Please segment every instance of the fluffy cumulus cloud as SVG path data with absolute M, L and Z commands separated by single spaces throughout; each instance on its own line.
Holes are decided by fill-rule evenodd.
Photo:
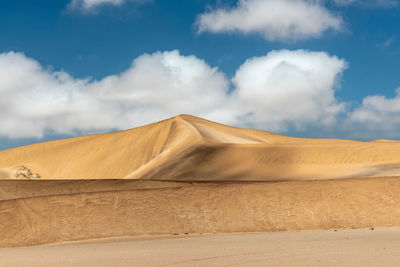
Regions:
M 399 138 L 398 132 L 400 129 L 400 88 L 397 88 L 395 97 L 389 98 L 380 95 L 368 96 L 364 98 L 361 105 L 348 114 L 345 123 L 347 129 L 353 132 L 351 135 L 370 139 L 379 136 L 383 138 Z
M 53 124 L 61 124 L 58 120 L 69 116 L 74 106 L 87 107 L 89 103 L 76 103 L 75 99 L 80 99 L 81 89 L 85 87 L 87 81 L 79 80 L 75 80 L 67 74 L 63 72 L 48 73 L 35 61 L 26 57 L 21 54 L 11 52 L 4 54 L 0 54 L 0 119 L 2 126 L 0 129 L 0 135 L 15 137 L 24 137 L 39 136 L 43 135 L 43 130 L 52 124 L 51 128 L 58 127 Z M 71 108 L 67 107 L 69 103 L 72 104 Z
M 266 40 L 290 40 L 303 39 L 320 36 L 324 32 L 330 29 L 335 31 L 342 29 L 342 19 L 329 11 L 321 5 L 321 1 L 313 0 L 239 0 L 236 6 L 229 8 L 221 8 L 208 11 L 198 16 L 196 24 L 199 32 L 203 32 L 220 33 L 225 32 L 254 33 L 261 34 Z
M 298 128 L 303 128 L 311 124 L 334 124 L 336 115 L 343 111 L 343 104 L 338 102 L 334 97 L 336 82 L 347 65 L 344 61 L 322 52 L 296 51 L 281 50 L 270 52 L 266 56 L 249 59 L 238 70 L 232 81 L 216 68 L 210 66 L 204 61 L 194 56 L 185 56 L 176 51 L 162 52 L 140 55 L 125 72 L 98 80 L 84 79 L 75 79 L 63 71 L 50 72 L 36 61 L 20 53 L 9 52 L 0 55 L 0 135 L 13 138 L 24 137 L 42 137 L 48 132 L 71 134 L 77 131 L 87 133 L 110 129 L 125 129 L 156 121 L 182 113 L 187 113 L 226 123 L 243 126 L 252 126 L 267 130 L 284 131 L 291 125 Z
M 312 52 L 301 50 L 293 51 L 281 50 L 271 52 L 263 57 L 258 57 L 247 60 L 238 70 L 233 80 L 236 87 L 234 95 L 241 104 L 241 108 L 243 112 L 242 122 L 252 123 L 255 127 L 260 128 L 267 125 L 274 130 L 282 131 L 292 124 L 299 128 L 312 124 L 330 125 L 334 123 L 338 114 L 344 111 L 344 104 L 337 101 L 335 97 L 335 89 L 341 74 L 346 67 L 346 61 L 322 52 Z
M 135 2 L 139 3 L 143 2 L 147 2 L 150 0 L 70 0 L 72 1 L 68 4 L 68 8 L 72 10 L 92 11 L 101 6 L 106 5 L 116 6 L 120 6 L 126 3 L 127 2 Z
M 0 54 L 0 121 L 2 125 L 0 129 L 0 135 L 11 137 L 41 137 L 48 131 L 71 134 L 76 130 L 88 132 L 98 129 L 127 128 L 158 120 L 181 113 L 188 113 L 208 117 L 225 101 L 229 83 L 223 74 L 203 61 L 193 56 L 182 56 L 176 51 L 171 52 L 157 53 L 151 55 L 145 54 L 134 60 L 131 67 L 122 74 L 106 77 L 99 81 L 83 80 L 75 79 L 64 72 L 49 72 L 37 62 L 19 53 L 12 53 Z

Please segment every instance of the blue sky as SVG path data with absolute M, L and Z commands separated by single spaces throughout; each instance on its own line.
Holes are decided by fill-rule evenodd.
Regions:
M 400 139 L 400 97 L 396 98 L 396 90 L 400 85 L 400 31 L 400 15 L 397 1 L 383 0 L 368 1 L 334 0 L 330 1 L 284 0 L 276 7 L 277 0 L 208 1 L 146 0 L 117 0 L 33 1 L 0 1 L 0 70 L 7 79 L 0 79 L 0 120 L 4 128 L 0 133 L 0 149 L 58 138 L 134 127 L 179 113 L 188 113 L 239 126 L 257 128 L 295 136 L 312 137 L 336 137 L 366 140 L 381 138 Z M 282 83 L 280 79 L 290 79 L 291 83 Z M 148 74 L 148 80 L 142 80 L 143 73 Z M 285 63 L 290 67 L 275 69 Z M 60 78 L 60 71 L 69 78 Z M 150 73 L 160 65 L 164 68 Z M 296 111 L 296 105 L 303 107 L 300 111 Z M 159 83 L 154 81 L 165 74 Z M 261 81 L 254 85 L 253 79 Z

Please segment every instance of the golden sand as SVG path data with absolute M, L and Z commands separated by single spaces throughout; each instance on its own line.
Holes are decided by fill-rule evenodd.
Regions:
M 42 143 L 8 150 L 0 151 L 0 178 L 15 178 L 18 168 L 24 166 L 43 179 L 138 179 L 192 181 L 262 181 L 313 180 L 360 177 L 400 176 L 400 142 L 388 141 L 363 142 L 344 140 L 291 138 L 262 131 L 235 128 L 187 115 L 181 115 L 164 121 L 125 131 L 87 136 Z
M 370 142 L 344 140 L 292 138 L 261 131 L 235 128 L 187 115 L 181 115 L 164 121 L 125 131 L 60 140 L 0 151 L 0 242 L 0 247 L 14 247 L 46 244 L 58 242 L 127 236 L 186 236 L 204 234 L 292 231 L 299 230 L 366 228 L 400 225 L 400 142 L 383 140 Z

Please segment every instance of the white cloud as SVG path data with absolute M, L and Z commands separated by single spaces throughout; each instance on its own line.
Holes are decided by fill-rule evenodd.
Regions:
M 300 128 L 310 124 L 329 125 L 335 122 L 337 114 L 344 111 L 344 104 L 337 101 L 335 97 L 335 89 L 338 79 L 346 67 L 346 62 L 336 57 L 323 52 L 311 52 L 303 50 L 292 51 L 282 50 L 271 52 L 263 57 L 258 57 L 247 60 L 238 70 L 233 80 L 236 87 L 235 96 L 241 104 L 242 113 L 247 115 L 243 117 L 243 123 L 247 122 L 259 128 L 267 128 L 280 131 L 285 130 L 289 125 L 294 125 Z
M 199 32 L 210 32 L 214 33 L 231 32 L 237 32 L 246 34 L 253 33 L 261 34 L 266 40 L 289 40 L 304 39 L 314 37 L 318 37 L 324 32 L 328 30 L 341 30 L 343 22 L 341 18 L 331 13 L 316 0 L 239 0 L 236 6 L 231 8 L 222 8 L 208 11 L 198 16 L 196 23 L 198 27 Z
M 68 8 L 72 10 L 92 11 L 101 6 L 106 5 L 116 6 L 120 6 L 126 3 L 127 2 L 135 2 L 139 3 L 144 2 L 148 2 L 151 0 L 70 0 L 72 1 L 68 4 Z
M 155 121 L 181 113 L 189 113 L 207 117 L 211 115 L 226 99 L 226 93 L 229 84 L 224 75 L 215 68 L 212 68 L 203 61 L 193 56 L 182 56 L 176 51 L 157 53 L 151 55 L 145 54 L 134 60 L 131 67 L 125 72 L 121 74 L 107 77 L 99 81 L 95 81 L 74 79 L 64 72 L 48 72 L 35 61 L 26 57 L 22 54 L 12 52 L 0 55 L 0 120 L 1 124 L 0 135 L 17 138 L 22 137 L 42 137 L 46 130 L 62 133 L 71 133 L 75 130 L 87 132 L 97 129 L 128 128 Z
M 118 129 L 125 129 L 156 121 L 182 113 L 187 113 L 226 123 L 244 126 L 254 126 L 261 129 L 283 131 L 290 125 L 299 128 L 312 124 L 332 124 L 337 114 L 343 111 L 343 104 L 337 102 L 334 95 L 335 83 L 346 65 L 344 61 L 322 52 L 296 51 L 279 50 L 271 52 L 263 57 L 249 59 L 238 70 L 233 80 L 233 93 L 229 93 L 230 82 L 222 72 L 194 56 L 183 56 L 176 51 L 145 54 L 135 59 L 129 69 L 118 75 L 112 75 L 100 80 L 76 79 L 64 72 L 49 72 L 36 61 L 21 54 L 12 52 L 0 54 L 0 126 L 0 135 L 13 138 L 24 137 L 42 137 L 49 131 L 65 134 L 70 134 L 77 130 L 84 133 L 91 133 L 95 130 Z
M 400 122 L 400 88 L 397 88 L 395 97 L 389 98 L 380 95 L 368 96 L 363 99 L 362 104 L 353 111 L 349 113 L 345 121 L 346 130 L 352 132 L 352 136 L 358 135 L 358 137 L 371 138 L 375 138 L 378 136 L 381 138 L 399 138 Z

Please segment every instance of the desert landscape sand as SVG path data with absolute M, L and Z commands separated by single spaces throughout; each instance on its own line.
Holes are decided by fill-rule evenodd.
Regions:
M 351 230 L 286 232 L 246 234 L 187 236 L 183 238 L 176 238 L 162 236 L 155 238 L 127 238 L 94 240 L 51 245 L 0 250 L 1 267 L 76 266 L 118 266 L 122 267 L 139 266 L 397 266 L 400 259 L 400 228 L 380 228 L 372 230 L 368 229 Z
M 183 235 L 188 234 L 283 231 L 319 229 L 361 228 L 383 226 L 400 226 L 400 178 L 365 178 L 356 179 L 286 182 L 230 182 L 220 183 L 208 182 L 204 183 L 192 182 L 163 182 L 122 180 L 38 181 L 0 181 L 0 226 L 0 247 L 12 247 L 108 237 L 150 235 Z
M 316 259 L 329 259 L 326 264 L 345 263 L 336 259 L 332 255 L 350 258 L 342 248 L 347 246 L 355 255 L 354 263 L 373 263 L 370 251 L 385 248 L 390 258 L 386 263 L 395 263 L 400 231 L 396 227 L 378 231 L 362 230 L 335 230 L 400 226 L 400 142 L 384 140 L 368 142 L 333 139 L 309 139 L 288 137 L 266 132 L 232 127 L 188 115 L 180 115 L 164 121 L 125 131 L 53 141 L 0 151 L 0 248 L 0 263 L 13 266 L 36 263 L 40 266 L 61 265 L 56 256 L 40 260 L 38 255 L 67 253 L 76 262 L 62 262 L 67 266 L 83 263 L 94 264 L 93 259 L 77 254 L 83 250 L 105 251 L 113 244 L 110 251 L 129 251 L 141 259 L 143 264 L 158 265 L 205 265 L 213 263 L 219 265 L 232 265 L 235 258 L 239 264 L 257 265 L 263 263 L 290 265 L 298 261 L 302 264 L 317 264 Z M 89 243 L 21 248 L 16 247 L 120 237 L 141 237 L 149 240 L 111 241 L 93 241 Z M 193 246 L 206 240 L 210 244 L 207 249 L 178 256 L 178 247 Z M 164 246 L 175 248 L 175 254 L 169 254 L 155 262 L 150 262 L 158 252 L 152 246 L 160 248 Z M 273 244 L 288 240 L 288 251 L 279 254 Z M 238 235 L 227 236 L 223 234 L 291 231 L 282 234 Z M 243 253 L 239 249 L 229 256 L 235 242 L 246 246 Z M 336 251 L 329 257 L 321 257 L 330 254 L 328 250 L 317 250 L 324 244 Z M 123 266 L 130 257 L 121 255 L 117 265 Z M 278 255 L 286 258 L 291 249 L 298 256 L 279 260 Z M 354 237 L 351 245 L 341 232 Z M 98 258 L 103 265 L 108 261 Z M 306 230 L 329 230 L 298 232 Z
M 235 128 L 188 115 L 181 115 L 160 122 L 129 130 L 112 133 L 94 135 L 42 143 L 8 150 L 0 151 L 0 175 L 4 178 L 14 178 L 19 167 L 24 166 L 43 179 L 137 179 L 195 181 L 247 181 L 313 180 L 362 177 L 400 176 L 400 142 L 386 141 L 363 142 L 344 140 L 293 138 L 255 130 Z

